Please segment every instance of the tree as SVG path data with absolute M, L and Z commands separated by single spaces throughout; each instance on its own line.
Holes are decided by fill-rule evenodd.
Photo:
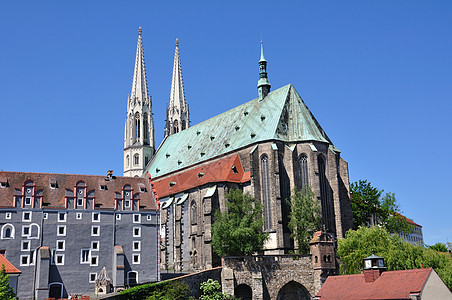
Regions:
M 228 200 L 226 204 L 227 208 L 226 212 L 217 211 L 215 214 L 215 220 L 212 227 L 212 246 L 214 251 L 221 256 L 227 255 L 236 256 L 250 255 L 263 248 L 264 243 L 268 237 L 268 233 L 263 232 L 262 205 L 248 194 L 244 194 L 239 190 L 230 190 L 226 196 Z
M 413 245 L 399 238 L 398 236 L 392 235 L 384 228 L 378 226 L 368 227 L 362 226 L 355 230 L 349 230 L 346 234 L 346 238 L 339 240 L 337 253 L 339 257 L 340 267 L 341 274 L 355 274 L 360 273 L 363 268 L 363 259 L 371 255 L 372 251 L 376 254 L 385 258 L 385 262 L 386 266 L 389 271 L 432 267 L 451 290 L 452 286 L 452 257 L 446 253 L 443 254 L 431 249 L 427 249 L 418 245 Z
M 427 248 L 440 252 L 448 252 L 448 248 L 447 248 L 446 244 L 438 242 L 438 243 L 435 244 L 427 247 Z
M 205 282 L 201 283 L 200 287 L 203 292 L 203 294 L 200 298 L 200 300 L 235 300 L 236 298 L 232 296 L 226 295 L 222 293 L 221 285 L 217 281 L 212 279 L 209 279 Z
M 9 275 L 7 274 L 6 273 L 4 264 L 3 263 L 0 272 L 0 299 L 8 300 L 12 300 L 17 299 L 12 287 L 9 286 Z
M 351 195 L 351 201 L 353 216 L 353 221 L 354 229 L 356 229 L 360 226 L 368 226 L 379 225 L 384 227 L 392 233 L 400 232 L 404 232 L 408 233 L 412 232 L 411 226 L 402 215 L 394 193 L 386 193 L 383 197 L 382 195 L 384 191 L 374 187 L 366 180 L 360 180 L 350 185 Z
M 289 222 L 288 226 L 291 231 L 291 237 L 297 241 L 298 247 L 298 252 L 304 254 L 309 253 L 309 242 L 316 231 L 320 229 L 321 221 L 321 216 L 320 205 L 310 187 L 303 187 L 300 192 L 296 187 L 293 191 L 290 203 L 291 211 L 289 215 Z

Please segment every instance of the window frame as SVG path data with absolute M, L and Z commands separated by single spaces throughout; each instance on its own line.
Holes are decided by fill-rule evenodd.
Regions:
M 30 211 L 24 211 L 22 214 L 22 222 L 31 222 L 32 220 L 32 212 Z M 28 215 L 28 218 L 25 218 L 26 215 Z
M 24 255 L 26 254 L 22 255 L 20 255 L 20 266 L 29 266 L 30 264 L 30 255 L 28 254 Z M 24 264 L 23 260 L 25 257 L 26 261 Z
M 91 262 L 91 249 L 86 248 L 82 248 L 80 251 L 80 264 L 90 264 Z M 87 257 L 86 261 L 82 258 L 84 258 L 84 253 L 87 253 Z
M 98 225 L 92 225 L 91 228 L 91 236 L 100 236 L 100 226 Z M 97 233 L 94 233 L 94 229 L 97 229 Z
M 98 241 L 91 241 L 91 251 L 100 251 L 100 242 Z M 94 245 L 96 245 L 97 243 L 97 247 L 94 247 Z
M 100 213 L 98 212 L 92 212 L 92 222 L 100 222 Z M 97 216 L 97 220 L 96 218 Z
M 133 251 L 141 251 L 141 241 L 133 241 L 133 246 L 132 244 Z M 135 246 L 137 243 L 138 247 L 135 247 Z
M 67 212 L 58 212 L 58 220 L 56 221 L 61 222 L 66 222 L 67 218 Z M 61 217 L 61 216 L 64 216 L 62 220 Z
M 133 214 L 133 223 L 137 224 L 141 224 L 141 214 Z M 138 219 L 139 220 L 136 220 L 136 216 Z
M 140 253 L 136 253 L 132 254 L 132 264 L 141 264 L 141 257 Z M 137 261 L 135 261 L 135 258 L 137 258 Z
M 141 227 L 133 227 L 133 237 L 141 237 Z M 138 233 L 136 233 L 136 230 L 138 230 Z
M 55 246 L 56 251 L 65 251 L 65 240 L 56 240 L 56 245 L 55 243 L 56 248 Z M 62 246 L 60 249 L 60 242 Z
M 57 236 L 66 236 L 66 225 L 57 225 Z M 63 233 L 60 233 L 60 228 L 63 228 Z

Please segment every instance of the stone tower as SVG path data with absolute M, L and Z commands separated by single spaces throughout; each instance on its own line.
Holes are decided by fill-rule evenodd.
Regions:
M 139 31 L 132 88 L 127 104 L 127 116 L 125 124 L 124 151 L 124 176 L 135 177 L 142 175 L 148 163 L 154 154 L 155 150 L 154 129 L 154 125 L 152 113 L 152 101 L 148 91 L 142 40 L 142 31 L 140 26 Z
M 184 90 L 181 67 L 179 49 L 179 42 L 176 38 L 176 45 L 174 59 L 172 81 L 170 96 L 170 101 L 167 107 L 167 117 L 165 131 L 165 137 L 181 131 L 189 127 L 190 126 L 189 117 L 189 110 L 185 100 Z

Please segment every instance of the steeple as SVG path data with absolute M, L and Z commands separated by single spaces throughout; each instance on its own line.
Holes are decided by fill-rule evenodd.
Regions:
M 261 56 L 259 62 L 259 70 L 260 70 L 259 74 L 259 78 L 257 87 L 258 89 L 259 101 L 262 101 L 270 91 L 271 86 L 267 76 L 267 69 L 266 71 L 267 62 L 264 57 L 263 48 L 263 44 L 261 40 Z
M 172 81 L 170 95 L 170 99 L 169 103 L 167 107 L 167 117 L 165 131 L 165 137 L 173 134 L 185 129 L 189 127 L 189 110 L 185 100 L 184 88 L 182 74 L 180 58 L 179 47 L 179 42 L 177 38 L 176 40 L 173 67 Z
M 127 116 L 125 126 L 124 149 L 124 176 L 141 176 L 143 173 L 147 164 L 154 154 L 155 150 L 154 129 L 154 125 L 152 113 L 152 100 L 149 94 L 147 84 L 143 45 L 142 40 L 142 31 L 140 26 L 139 31 L 133 79 L 131 94 L 128 98 L 127 107 Z

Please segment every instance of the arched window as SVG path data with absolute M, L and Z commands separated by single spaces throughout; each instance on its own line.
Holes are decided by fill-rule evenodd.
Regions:
M 130 163 L 130 158 L 128 154 L 126 157 L 126 166 L 129 167 Z
M 129 271 L 127 274 L 127 284 L 130 286 L 135 286 L 138 282 L 138 272 L 136 271 Z
M 4 225 L 3 225 L 1 229 L 1 238 L 4 239 L 14 239 L 15 234 L 15 230 L 13 225 L 8 223 Z
M 306 154 L 301 154 L 298 159 L 299 171 L 300 188 L 306 187 L 309 185 L 308 172 L 308 158 Z
M 134 157 L 134 165 L 138 165 L 139 163 L 139 154 L 135 154 Z
M 179 127 L 178 120 L 175 120 L 174 123 L 173 127 L 174 131 L 174 133 L 178 133 L 179 131 Z
M 146 143 L 149 137 L 148 132 L 148 115 L 145 113 L 143 117 L 143 122 L 144 138 L 144 139 Z
M 270 188 L 270 183 L 269 162 L 268 157 L 265 153 L 261 158 L 261 167 L 262 189 L 262 194 L 264 210 L 264 229 L 269 231 L 272 227 L 271 205 Z
M 191 223 L 192 225 L 196 225 L 197 223 L 197 208 L 196 203 L 197 202 L 193 201 L 191 203 Z
M 334 214 L 332 204 L 329 198 L 328 181 L 326 175 L 326 165 L 325 158 L 321 155 L 319 155 L 318 158 L 319 180 L 320 188 L 321 207 L 322 215 L 323 220 L 327 230 L 334 232 L 335 230 L 334 218 Z
M 186 122 L 184 119 L 182 122 L 182 130 L 186 129 Z
M 135 115 L 135 136 L 138 140 L 140 137 L 140 116 L 138 112 Z

